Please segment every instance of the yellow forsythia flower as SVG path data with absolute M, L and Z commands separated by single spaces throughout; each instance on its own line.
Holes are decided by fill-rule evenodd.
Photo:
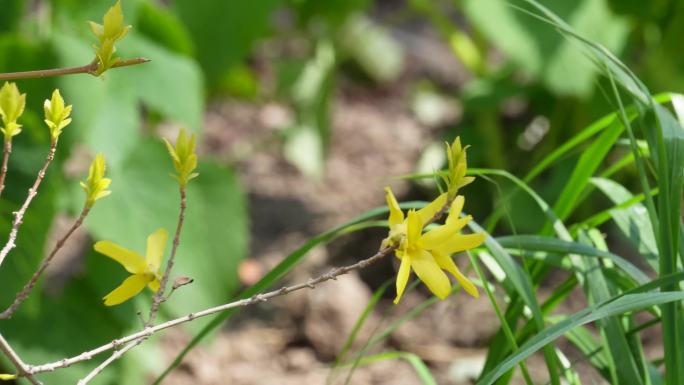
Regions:
M 89 22 L 91 30 L 99 41 L 99 45 L 94 45 L 95 50 L 98 61 L 98 68 L 96 72 L 98 76 L 110 68 L 118 62 L 118 58 L 114 57 L 114 53 L 116 52 L 115 43 L 127 34 L 131 26 L 124 26 L 123 14 L 120 1 L 116 1 L 118 2 L 108 10 L 103 18 L 103 25 L 91 21 Z
M 0 380 L 5 381 L 15 380 L 17 377 L 17 375 L 13 374 L 0 374 Z
M 447 148 L 448 168 L 447 174 L 443 177 L 448 187 L 448 192 L 449 198 L 453 199 L 457 194 L 458 190 L 462 187 L 472 182 L 475 178 L 466 176 L 467 166 L 466 151 L 467 147 L 462 147 L 459 136 L 458 136 L 450 146 L 447 142 L 446 144 Z
M 98 154 L 90 165 L 88 177 L 86 181 L 80 183 L 81 187 L 86 191 L 86 205 L 90 207 L 99 199 L 109 195 L 111 191 L 107 189 L 111 183 L 111 179 L 104 177 L 106 169 L 104 154 Z
M 189 181 L 200 174 L 193 172 L 197 166 L 197 156 L 195 151 L 196 143 L 196 136 L 193 132 L 189 137 L 185 129 L 181 129 L 177 138 L 175 146 L 172 146 L 170 142 L 164 139 L 168 152 L 172 158 L 174 167 L 178 175 L 171 175 L 177 180 L 181 187 L 185 187 Z
M 6 142 L 11 140 L 11 138 L 21 132 L 21 125 L 17 123 L 18 118 L 23 114 L 26 100 L 26 94 L 21 94 L 18 89 L 15 83 L 10 83 L 6 82 L 0 90 L 0 113 L 4 126 L 0 130 L 3 134 Z
M 70 114 L 72 110 L 72 105 L 66 105 L 58 89 L 54 89 L 51 99 L 46 99 L 44 103 L 45 122 L 49 128 L 52 140 L 56 141 L 61 133 L 63 128 L 67 126 L 71 121 Z
M 443 299 L 447 297 L 451 290 L 451 284 L 443 269 L 454 276 L 468 293 L 475 297 L 479 296 L 475 286 L 460 271 L 451 258 L 452 254 L 474 248 L 483 243 L 485 234 L 480 233 L 463 235 L 458 233 L 473 218 L 469 216 L 459 219 L 464 203 L 464 198 L 460 195 L 453 200 L 446 223 L 423 234 L 423 228 L 426 222 L 430 219 L 442 208 L 446 201 L 445 193 L 441 195 L 435 201 L 419 211 L 410 210 L 406 218 L 396 202 L 391 190 L 387 189 L 387 197 L 390 209 L 390 233 L 389 242 L 399 242 L 395 254 L 401 261 L 396 283 L 397 296 L 394 302 L 398 303 L 403 293 L 409 278 L 411 270 L 415 271 L 418 276 L 438 298 Z M 395 230 L 394 240 L 392 234 Z
M 133 297 L 142 291 L 146 285 L 155 293 L 159 290 L 161 278 L 159 272 L 164 251 L 167 241 L 168 235 L 165 229 L 161 228 L 150 235 L 147 239 L 147 249 L 144 259 L 140 254 L 122 247 L 110 241 L 99 241 L 94 245 L 94 249 L 98 252 L 106 256 L 111 258 L 122 265 L 131 275 L 123 281 L 123 283 L 103 298 L 105 306 L 110 306 L 117 305 L 124 302 Z

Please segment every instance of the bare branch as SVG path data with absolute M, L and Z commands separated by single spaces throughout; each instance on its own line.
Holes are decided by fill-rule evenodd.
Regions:
M 94 60 L 92 63 L 82 66 L 42 70 L 38 70 L 6 73 L 0 73 L 0 81 L 5 80 L 11 80 L 33 78 L 39 78 L 75 74 L 89 74 L 97 77 L 98 61 Z M 135 59 L 120 60 L 110 68 L 124 67 L 141 64 L 151 61 L 146 58 L 133 58 Z
M 19 211 L 14 212 L 14 218 L 8 240 L 4 247 L 0 251 L 0 266 L 8 254 L 16 245 L 15 243 L 18 232 L 23 220 L 23 218 L 30 204 L 37 194 L 37 191 L 45 175 L 47 169 L 54 158 L 56 150 L 57 142 L 55 139 L 51 144 L 49 152 L 43 167 L 39 170 L 38 175 L 32 187 L 28 191 L 28 195 L 25 201 Z
M 82 379 L 78 381 L 77 385 L 85 385 L 104 370 L 106 367 L 122 356 L 127 352 L 144 341 L 144 339 L 141 339 L 130 343 L 121 349 L 117 350 L 108 358 L 90 372 L 87 376 Z
M 29 372 L 33 374 L 59 369 L 92 359 L 94 356 L 110 350 L 118 348 L 125 344 L 145 339 L 158 332 L 178 325 L 234 308 L 248 306 L 268 301 L 273 298 L 285 295 L 303 289 L 312 289 L 319 284 L 336 278 L 351 271 L 364 268 L 376 262 L 395 250 L 394 246 L 380 250 L 372 256 L 351 265 L 333 269 L 327 273 L 299 284 L 291 286 L 285 286 L 279 289 L 240 300 L 232 302 L 189 314 L 154 326 L 150 326 L 136 333 L 121 338 L 99 347 L 70 358 L 66 358 L 55 362 L 30 367 Z M 111 360 L 114 360 L 120 356 L 119 355 Z
M 0 196 L 4 190 L 5 186 L 5 179 L 8 169 L 8 161 L 12 151 L 12 144 L 11 140 L 5 140 L 3 150 L 4 148 L 3 154 L 2 165 L 0 169 Z
M 12 304 L 4 311 L 0 315 L 0 319 L 6 319 L 10 318 L 24 300 L 26 300 L 34 287 L 57 253 L 63 246 L 67 240 L 82 224 L 86 216 L 87 216 L 91 208 L 86 205 L 83 209 L 78 218 L 72 225 L 71 227 L 58 241 L 49 254 L 49 255 L 44 258 L 39 267 L 25 286 L 16 296 Z
M 33 385 L 42 385 L 42 383 L 36 379 L 34 375 L 29 372 L 29 366 L 24 363 L 18 355 L 12 348 L 8 342 L 4 338 L 0 333 L 0 349 L 9 359 L 19 372 L 18 375 L 27 378 Z
M 161 303 L 165 300 L 165 290 L 171 273 L 173 268 L 176 254 L 179 245 L 181 232 L 185 217 L 185 213 L 187 206 L 187 200 L 185 186 L 180 186 L 179 190 L 180 194 L 180 204 L 179 217 L 170 255 L 164 272 L 160 282 L 160 286 L 155 295 L 150 309 L 149 318 L 145 326 L 148 327 L 153 325 Z

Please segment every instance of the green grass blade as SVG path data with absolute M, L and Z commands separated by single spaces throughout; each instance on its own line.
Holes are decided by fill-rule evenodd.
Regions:
M 364 366 L 384 361 L 402 359 L 411 364 L 423 385 L 438 385 L 427 365 L 423 362 L 421 358 L 412 353 L 395 351 L 396 352 L 385 352 L 370 356 L 365 357 L 361 360 L 359 365 Z
M 518 352 L 510 356 L 482 378 L 476 385 L 491 385 L 497 378 L 528 357 L 575 327 L 597 321 L 609 317 L 645 308 L 684 300 L 684 292 L 662 292 L 658 293 L 632 294 L 620 296 L 587 308 L 568 317 L 562 321 L 543 330 L 523 344 Z
M 535 295 L 532 283 L 529 276 L 515 261 L 506 251 L 498 241 L 487 234 L 485 240 L 485 245 L 505 273 L 507 278 L 511 283 L 522 300 L 530 310 L 532 314 L 533 321 L 539 331 L 544 328 L 544 321 L 542 312 Z M 550 379 L 552 384 L 560 384 L 557 358 L 552 345 L 544 346 L 544 355 Z M 486 233 L 482 227 L 474 221 L 470 221 L 468 225 L 473 232 L 479 232 Z
M 611 260 L 635 281 L 640 284 L 646 284 L 651 279 L 644 272 L 630 262 L 615 254 L 597 249 L 591 246 L 582 243 L 562 240 L 557 238 L 534 235 L 518 235 L 514 236 L 496 237 L 499 244 L 505 247 L 544 251 L 554 253 L 558 253 L 573 254 L 605 258 Z

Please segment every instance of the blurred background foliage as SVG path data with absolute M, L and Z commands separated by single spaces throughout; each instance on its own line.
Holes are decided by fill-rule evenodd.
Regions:
M 470 164 L 485 167 L 502 167 L 519 176 L 584 126 L 612 109 L 604 95 L 607 83 L 598 79 L 596 66 L 578 47 L 506 0 L 350 0 L 346 1 L 280 0 L 243 1 L 233 0 L 123 0 L 126 23 L 134 26 L 117 51 L 121 57 L 145 56 L 153 60 L 149 64 L 110 71 L 102 79 L 80 76 L 18 81 L 20 89 L 28 94 L 28 107 L 22 121 L 26 132 L 16 139 L 5 195 L 0 203 L 0 226 L 5 234 L 13 211 L 19 206 L 49 147 L 48 131 L 42 126 L 42 102 L 56 86 L 74 107 L 73 123 L 64 133 L 55 162 L 20 232 L 19 245 L 0 271 L 0 303 L 7 304 L 34 269 L 46 249 L 47 234 L 57 213 L 76 214 L 84 198 L 76 180 L 84 177 L 88 156 L 104 151 L 113 183 L 111 197 L 99 202 L 86 224 L 91 239 L 109 239 L 142 251 L 146 235 L 162 225 L 172 231 L 178 205 L 169 162 L 157 134 L 182 125 L 202 135 L 203 114 L 208 103 L 221 98 L 235 98 L 261 102 L 276 100 L 290 106 L 296 114 L 290 125 L 274 133 L 287 159 L 313 178 L 321 178 L 331 133 L 330 107 L 342 82 L 394 92 L 409 104 L 419 120 L 428 125 L 443 125 L 444 138 L 434 138 L 437 145 L 458 134 L 471 146 Z M 105 309 L 99 299 L 120 281 L 125 273 L 87 248 L 85 262 L 69 269 L 73 277 L 57 288 L 32 297 L 11 321 L 1 323 L 2 330 L 28 362 L 37 363 L 69 356 L 138 328 L 138 320 L 129 316 L 136 309 L 144 309 L 149 299 L 141 297 L 119 308 Z M 236 266 L 247 253 L 248 238 L 245 195 L 229 165 L 204 157 L 199 168 L 201 176 L 191 185 L 189 214 L 177 270 L 196 279 L 196 285 L 175 295 L 165 308 L 167 317 L 225 301 L 237 290 Z M 549 0 L 543 2 L 585 36 L 610 48 L 654 91 L 684 91 L 684 52 L 680 49 L 684 25 L 684 0 Z M 93 40 L 85 21 L 98 21 L 113 1 L 51 0 L 47 1 L 2 0 L 0 16 L 0 72 L 82 65 L 93 59 Z M 425 30 L 437 35 L 448 53 L 457 59 L 458 82 L 426 74 L 406 76 L 412 54 L 439 61 L 414 35 Z M 106 371 L 100 382 L 135 383 L 144 367 L 157 366 L 146 353 L 157 347 L 148 343 L 116 369 Z M 557 196 L 580 153 L 574 152 L 534 184 L 542 196 Z M 474 214 L 490 212 L 499 198 L 479 184 L 470 191 Z M 52 383 L 69 383 L 94 366 L 94 362 L 51 373 Z M 461 120 L 444 123 L 439 119 L 443 106 L 455 103 L 466 113 Z M 544 219 L 521 215 L 517 231 L 537 230 Z M 511 216 L 528 212 L 534 203 L 521 197 L 510 204 Z M 417 171 L 429 171 L 440 159 L 427 149 Z M 34 333 L 52 329 L 56 333 Z

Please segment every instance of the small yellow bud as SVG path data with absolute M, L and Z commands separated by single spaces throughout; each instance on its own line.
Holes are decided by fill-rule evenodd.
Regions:
M 172 175 L 178 182 L 183 187 L 187 186 L 187 182 L 200 174 L 193 172 L 197 166 L 197 156 L 195 151 L 196 143 L 196 135 L 194 134 L 188 136 L 185 129 L 181 129 L 177 138 L 175 148 L 172 146 L 170 142 L 164 139 L 168 152 L 172 158 L 174 167 L 178 175 Z
M 89 169 L 89 174 L 87 180 L 80 183 L 80 184 L 86 193 L 86 207 L 92 207 L 96 200 L 109 195 L 111 191 L 107 189 L 111 183 L 111 179 L 104 177 L 106 168 L 104 154 L 98 154 L 93 161 Z
M 0 374 L 0 380 L 4 381 L 8 381 L 17 379 L 17 375 L 15 374 Z
M 17 119 L 23 114 L 26 100 L 26 94 L 21 94 L 18 89 L 15 83 L 10 83 L 6 82 L 0 90 L 0 115 L 1 115 L 4 127 L 0 128 L 0 130 L 4 135 L 6 142 L 11 140 L 11 138 L 21 132 L 21 125 L 17 123 Z
M 451 200 L 457 195 L 459 189 L 473 181 L 475 177 L 467 177 L 467 163 L 466 152 L 467 146 L 463 148 L 460 141 L 460 137 L 457 137 L 451 145 L 446 142 L 448 162 L 448 170 L 444 179 L 448 187 L 448 195 Z
M 108 10 L 104 16 L 102 25 L 91 21 L 89 23 L 92 32 L 99 39 L 99 45 L 94 45 L 96 55 L 98 62 L 98 67 L 96 73 L 99 76 L 118 62 L 118 58 L 114 57 L 114 53 L 116 52 L 115 43 L 127 34 L 131 26 L 124 26 L 123 14 L 120 1 L 116 1 L 118 2 Z
M 67 126 L 71 121 L 70 114 L 72 110 L 72 106 L 70 105 L 65 106 L 64 101 L 58 89 L 54 89 L 51 99 L 46 99 L 44 103 L 45 121 L 49 128 L 51 136 L 53 141 L 56 141 L 61 133 L 63 128 Z

